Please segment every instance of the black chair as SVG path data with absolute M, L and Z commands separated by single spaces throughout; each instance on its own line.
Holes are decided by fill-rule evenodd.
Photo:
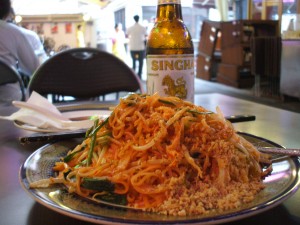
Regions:
M 55 55 L 42 64 L 33 75 L 28 86 L 29 93 L 35 91 L 44 96 L 51 94 L 53 102 L 65 101 L 65 96 L 71 96 L 78 100 L 100 100 L 101 96 L 105 101 L 105 95 L 112 93 L 116 93 L 116 99 L 119 99 L 119 92 L 144 92 L 143 87 L 140 80 L 130 67 L 128 67 L 123 61 L 111 54 L 94 48 L 75 48 L 63 51 Z
M 2 85 L 10 83 L 14 83 L 18 82 L 20 86 L 21 98 L 22 101 L 25 101 L 26 99 L 25 91 L 25 87 L 20 75 L 17 70 L 12 67 L 6 63 L 0 60 L 0 85 Z

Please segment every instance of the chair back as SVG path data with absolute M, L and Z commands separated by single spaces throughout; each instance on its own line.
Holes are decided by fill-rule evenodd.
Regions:
M 24 83 L 23 82 L 20 75 L 16 69 L 4 62 L 5 61 L 0 60 L 0 85 L 2 85 L 10 83 L 14 83 L 18 82 L 20 86 L 21 96 L 22 96 L 21 99 L 23 101 L 26 99 Z
M 252 57 L 251 70 L 254 75 L 264 76 L 269 77 L 279 77 L 280 75 L 281 56 L 282 46 L 282 41 L 281 37 L 273 36 L 263 36 L 261 37 L 253 37 L 250 41 Z
M 254 89 L 256 97 L 262 95 L 275 97 L 280 95 L 280 91 L 279 84 L 280 86 L 281 66 L 282 42 L 281 36 L 261 36 L 259 37 L 252 37 L 250 41 L 250 46 L 252 58 L 251 63 L 251 72 L 255 77 L 255 82 Z
M 50 94 L 64 96 L 71 96 L 80 99 L 87 99 L 96 98 L 110 93 L 129 92 L 134 92 L 138 91 L 143 92 L 143 87 L 139 78 L 123 61 L 111 54 L 94 48 L 73 48 L 59 53 L 50 58 L 41 65 L 33 75 L 28 87 L 29 93 L 35 91 L 44 96 Z

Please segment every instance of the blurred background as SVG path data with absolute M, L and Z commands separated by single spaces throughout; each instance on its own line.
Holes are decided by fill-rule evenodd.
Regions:
M 86 46 L 95 47 L 111 51 L 111 37 L 114 29 L 114 25 L 120 23 L 124 31 L 133 24 L 132 16 L 136 14 L 140 15 L 142 24 L 150 30 L 156 14 L 156 0 L 12 0 L 13 7 L 15 11 L 17 24 L 37 32 L 41 38 L 48 52 L 48 53 L 57 51 L 65 47 L 76 47 L 76 28 L 78 24 L 82 25 Z M 299 38 L 299 31 L 300 27 L 299 16 L 300 6 L 299 0 L 182 0 L 183 14 L 184 20 L 190 31 L 194 40 L 196 51 L 199 40 L 203 20 L 219 21 L 238 20 L 238 19 L 279 20 L 282 35 L 287 38 Z

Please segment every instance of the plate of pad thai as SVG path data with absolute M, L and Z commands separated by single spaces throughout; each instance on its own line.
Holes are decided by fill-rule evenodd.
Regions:
M 214 112 L 175 97 L 162 97 L 156 94 L 150 95 L 131 94 L 121 99 L 108 118 L 96 120 L 83 139 L 74 139 L 61 142 L 50 143 L 34 152 L 20 168 L 20 181 L 23 188 L 38 202 L 53 210 L 72 217 L 91 222 L 105 224 L 217 224 L 236 220 L 263 212 L 279 204 L 294 193 L 299 184 L 299 163 L 296 158 L 286 158 L 279 160 L 274 160 L 273 156 L 258 151 L 256 147 L 283 147 L 273 142 L 250 134 L 237 132 L 231 123 L 225 119 L 219 107 Z

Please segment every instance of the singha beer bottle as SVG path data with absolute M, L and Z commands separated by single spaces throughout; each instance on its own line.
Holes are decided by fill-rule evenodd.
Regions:
M 147 90 L 148 94 L 158 93 L 162 96 L 175 96 L 188 101 L 193 102 L 194 100 L 194 51 L 192 39 L 187 27 L 183 24 L 181 5 L 181 0 L 158 0 L 157 16 L 155 24 L 149 35 L 146 52 L 147 56 Z

